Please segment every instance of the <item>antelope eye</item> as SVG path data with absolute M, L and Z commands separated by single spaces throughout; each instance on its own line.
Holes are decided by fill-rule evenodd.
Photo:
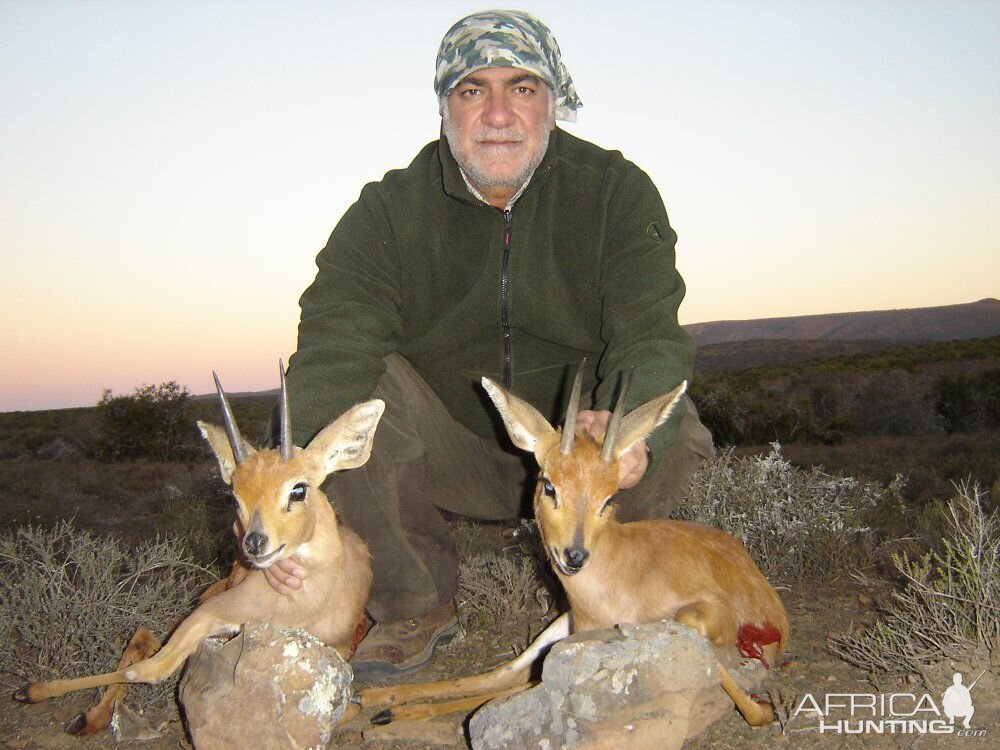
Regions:
M 543 480 L 543 494 L 548 497 L 555 498 L 556 494 L 556 490 L 553 484 L 548 480 Z
M 598 515 L 603 515 L 607 509 L 612 505 L 613 496 L 606 499 L 599 510 Z
M 300 502 L 306 500 L 307 486 L 305 483 L 297 483 L 289 493 L 288 498 L 289 508 L 293 502 Z

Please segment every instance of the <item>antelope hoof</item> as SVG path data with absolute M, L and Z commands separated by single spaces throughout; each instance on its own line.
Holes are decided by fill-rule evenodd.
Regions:
M 773 705 L 769 702 L 765 701 L 756 701 L 761 710 L 761 722 L 758 726 L 765 726 L 775 721 L 775 717 Z
M 387 708 L 373 715 L 370 721 L 373 725 L 380 726 L 390 724 L 393 720 L 393 712 L 391 708 Z
M 87 717 L 85 713 L 78 713 L 72 720 L 68 722 L 64 728 L 65 733 L 72 735 L 80 735 L 85 729 L 87 725 Z
M 29 696 L 32 685 L 28 684 L 17 690 L 12 696 L 14 700 L 24 703 L 29 704 L 37 702 Z

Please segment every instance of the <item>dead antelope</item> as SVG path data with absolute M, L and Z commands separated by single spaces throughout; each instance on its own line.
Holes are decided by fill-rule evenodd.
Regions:
M 619 484 L 619 458 L 666 420 L 683 395 L 686 383 L 621 417 L 632 372 L 627 375 L 602 445 L 576 426 L 583 366 L 576 378 L 563 431 L 553 428 L 535 408 L 484 377 L 482 381 L 516 447 L 533 453 L 540 469 L 533 506 L 544 548 L 566 592 L 571 610 L 554 621 L 521 656 L 483 675 L 453 681 L 362 690 L 362 705 L 375 706 L 473 695 L 450 703 L 406 706 L 385 710 L 373 717 L 373 723 L 387 723 L 395 719 L 419 719 L 463 709 L 471 710 L 490 698 L 527 688 L 534 662 L 552 644 L 572 632 L 672 619 L 696 630 L 717 648 L 738 650 L 743 656 L 758 658 L 766 667 L 775 662 L 787 640 L 789 627 L 784 607 L 741 543 L 720 530 L 698 523 L 670 520 L 618 523 L 612 502 Z M 771 707 L 756 702 L 739 689 L 720 663 L 721 683 L 749 724 L 759 726 L 774 719 Z
M 305 449 L 292 445 L 284 371 L 281 367 L 280 448 L 256 450 L 242 439 L 219 380 L 215 376 L 226 428 L 200 422 L 199 427 L 216 456 L 223 481 L 231 485 L 236 504 L 235 532 L 248 567 L 235 568 L 226 586 L 217 584 L 195 611 L 178 625 L 167 643 L 152 656 L 132 663 L 125 657 L 118 671 L 92 676 L 32 683 L 18 690 L 14 697 L 29 704 L 82 689 L 125 683 L 156 683 L 172 675 L 207 636 L 236 633 L 245 622 L 265 621 L 278 626 L 302 628 L 336 649 L 346 661 L 356 647 L 356 630 L 362 622 L 372 579 L 369 552 L 363 540 L 341 524 L 320 486 L 330 473 L 365 465 L 370 455 L 373 437 L 385 404 L 379 399 L 358 404 L 317 434 Z M 311 571 L 302 588 L 279 595 L 266 581 L 263 570 L 278 560 L 294 555 Z M 73 734 L 91 734 L 98 719 L 89 715 L 71 723 Z M 159 646 L 153 638 L 150 653 Z M 110 705 L 103 720 L 110 719 Z

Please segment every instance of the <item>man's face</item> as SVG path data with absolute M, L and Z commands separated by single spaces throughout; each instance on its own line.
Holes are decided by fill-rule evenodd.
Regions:
M 486 195 L 509 191 L 510 195 L 525 182 L 541 161 L 547 148 L 549 135 L 555 124 L 550 92 L 546 84 L 535 75 L 519 68 L 500 67 L 479 70 L 463 79 L 449 95 L 443 116 L 443 128 L 453 155 L 472 182 Z

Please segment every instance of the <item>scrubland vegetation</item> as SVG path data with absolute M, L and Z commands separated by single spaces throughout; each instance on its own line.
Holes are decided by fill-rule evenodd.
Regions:
M 946 657 L 986 667 L 1000 659 L 1000 539 L 996 492 L 1000 458 L 1000 339 L 927 345 L 786 366 L 700 372 L 692 395 L 721 447 L 718 456 L 700 468 L 690 496 L 677 515 L 718 525 L 741 539 L 772 581 L 786 588 L 841 584 L 892 590 L 873 606 L 867 627 L 831 637 L 830 651 L 880 681 L 903 673 L 921 678 L 928 667 Z M 162 636 L 191 605 L 201 586 L 226 571 L 233 555 L 229 496 L 195 430 L 194 419 L 218 420 L 216 400 L 192 398 L 183 387 L 171 382 L 118 397 L 106 392 L 95 408 L 0 415 L 0 682 L 11 689 L 26 678 L 109 669 L 136 625 L 145 624 Z M 454 520 L 461 562 L 459 613 L 467 632 L 489 631 L 509 622 L 528 622 L 511 648 L 523 647 L 554 612 L 542 581 L 552 582 L 527 525 L 501 543 L 483 544 L 481 524 Z M 273 397 L 233 398 L 237 419 L 247 436 L 263 436 Z
M 949 495 L 953 484 L 970 478 L 989 488 L 1000 478 L 1000 337 L 919 345 L 787 365 L 761 366 L 745 369 L 698 369 L 692 394 L 702 418 L 720 445 L 733 446 L 740 452 L 759 452 L 775 440 L 782 445 L 784 454 L 798 466 L 822 465 L 827 469 L 889 482 L 899 473 L 908 479 L 903 492 L 908 501 L 922 503 Z

